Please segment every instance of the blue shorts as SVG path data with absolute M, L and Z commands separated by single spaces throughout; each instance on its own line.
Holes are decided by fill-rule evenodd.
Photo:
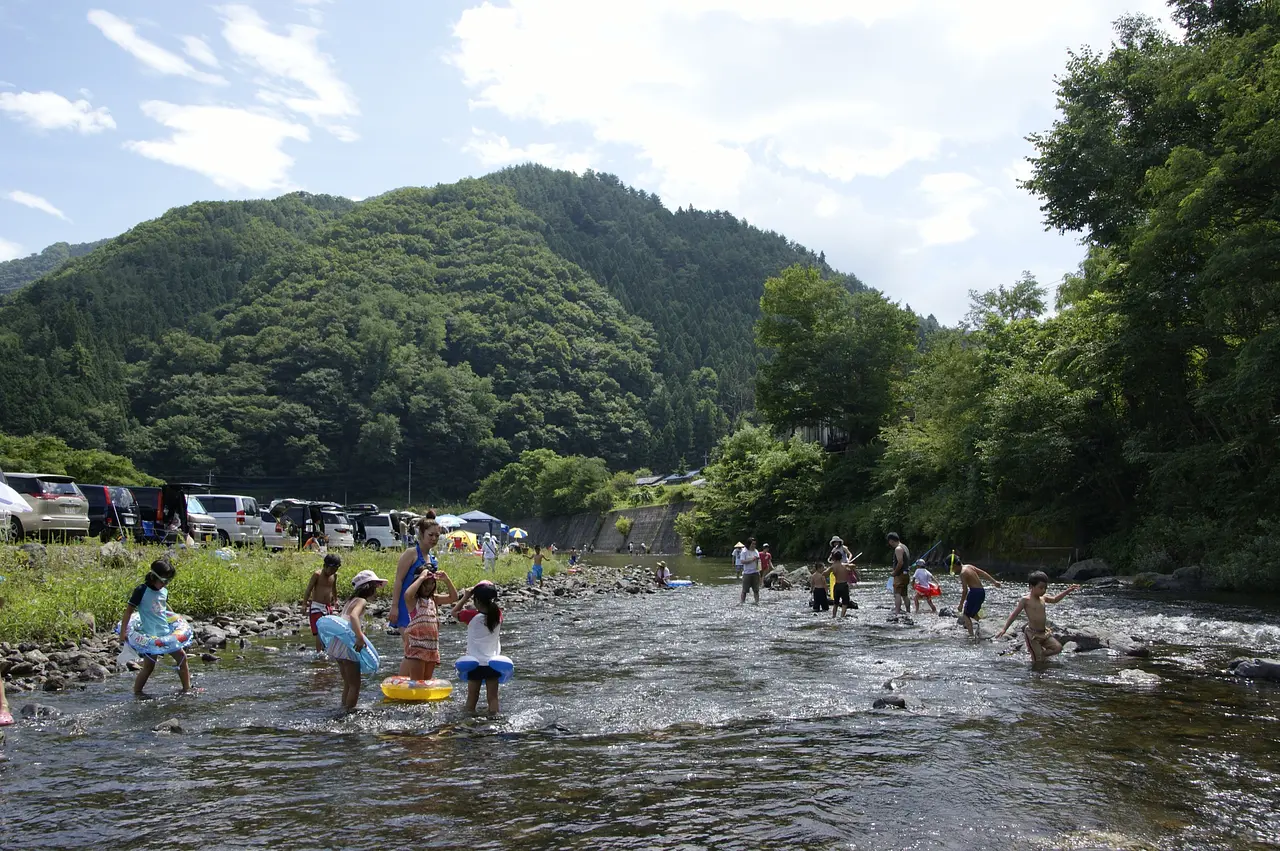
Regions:
M 985 602 L 986 588 L 970 588 L 968 593 L 963 611 L 964 616 L 975 617 Z

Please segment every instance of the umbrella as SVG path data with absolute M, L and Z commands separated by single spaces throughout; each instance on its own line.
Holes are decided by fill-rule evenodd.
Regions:
M 464 525 L 466 521 L 455 515 L 447 514 L 436 517 L 436 521 L 442 528 L 451 529 Z
M 0 512 L 8 514 L 17 513 L 27 513 L 33 510 L 17 490 L 3 482 L 0 482 Z
M 509 536 L 514 539 L 519 540 L 528 537 L 529 533 L 523 529 L 518 527 L 509 530 Z

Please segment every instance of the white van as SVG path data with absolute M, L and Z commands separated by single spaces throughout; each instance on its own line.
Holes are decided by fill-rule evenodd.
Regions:
M 251 497 L 238 495 L 198 494 L 198 498 L 208 514 L 214 518 L 217 526 L 217 534 L 220 546 L 261 546 L 263 541 L 260 510 L 256 500 Z
M 352 516 L 352 521 L 355 525 L 357 542 L 364 547 L 375 550 L 381 550 L 385 549 L 398 550 L 402 549 L 402 544 L 393 527 L 390 515 L 385 513 L 356 514 Z

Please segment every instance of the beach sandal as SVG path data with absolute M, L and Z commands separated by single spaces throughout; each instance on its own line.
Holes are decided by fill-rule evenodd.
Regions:
M 15 723 L 12 715 L 8 710 L 0 711 L 0 727 L 9 726 L 13 725 Z

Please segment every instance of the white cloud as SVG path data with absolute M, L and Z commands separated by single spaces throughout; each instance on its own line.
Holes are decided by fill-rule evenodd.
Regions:
M 182 36 L 184 52 L 193 59 L 205 65 L 215 68 L 219 67 L 219 63 L 213 51 L 203 39 L 193 36 Z
M 16 243 L 0 238 L 0 262 L 16 259 L 25 256 L 25 253 L 21 246 Z
M 36 92 L 0 92 L 0 112 L 8 113 L 12 118 L 41 130 L 72 129 L 85 134 L 92 134 L 108 129 L 114 129 L 117 125 L 106 107 L 95 108 L 86 100 L 71 101 L 51 91 Z
M 592 152 L 570 152 L 553 143 L 537 143 L 514 148 L 506 137 L 472 128 L 472 138 L 464 145 L 464 151 L 472 154 L 485 166 L 498 167 L 529 162 L 539 163 L 549 167 L 568 170 L 580 174 L 591 167 Z
M 140 36 L 134 27 L 126 21 L 107 11 L 95 9 L 87 13 L 87 20 L 95 26 L 110 40 L 158 73 L 188 77 L 204 83 L 223 85 L 227 82 L 223 77 L 198 70 L 179 56 Z
M 19 190 L 13 190 L 7 194 L 7 198 L 14 202 L 43 212 L 69 222 L 70 220 L 63 212 L 43 197 Z
M 942 3 L 926 0 L 648 0 L 642 3 L 603 3 L 596 0 L 474 0 L 456 21 L 451 62 L 460 71 L 480 133 L 464 144 L 485 165 L 513 155 L 551 155 L 586 146 L 610 162 L 625 180 L 658 192 L 672 206 L 723 208 L 813 247 L 873 285 L 952 319 L 962 315 L 964 290 L 1014 279 L 1023 268 L 1067 267 L 1080 250 L 1070 239 L 1043 233 L 1036 205 L 1013 184 L 1009 164 L 1028 149 L 1022 137 L 1051 123 L 1055 101 L 1053 77 L 1065 67 L 1067 49 L 1089 44 L 1104 49 L 1112 38 L 1111 21 L 1130 10 L 1161 15 L 1164 0 L 1084 0 L 1058 5 L 1011 0 Z M 505 138 L 486 134 L 485 114 L 503 119 Z M 968 251 L 998 258 L 995 263 L 972 263 Z M 964 275 L 991 275 L 983 284 Z
M 241 5 L 229 5 L 220 8 L 224 21 L 223 36 L 237 55 L 268 75 L 259 97 L 263 102 L 280 106 L 307 117 L 342 141 L 353 141 L 359 138 L 357 133 L 342 122 L 359 114 L 358 103 L 350 87 L 340 79 L 329 56 L 318 50 L 317 41 L 320 31 L 314 27 L 290 25 L 285 36 L 275 33 L 254 9 Z
M 290 189 L 288 174 L 295 160 L 282 150 L 286 140 L 309 141 L 307 127 L 273 116 L 230 107 L 176 105 L 160 101 L 149 101 L 142 104 L 143 113 L 173 131 L 169 139 L 126 142 L 127 148 L 146 157 L 195 171 L 208 177 L 219 186 L 232 191 L 269 191 Z
M 925 176 L 920 182 L 919 189 L 931 210 L 930 214 L 915 223 L 923 246 L 944 245 L 966 241 L 978 233 L 973 221 L 974 215 L 992 203 L 992 192 L 985 187 L 981 181 L 971 175 L 963 173 L 938 173 Z

